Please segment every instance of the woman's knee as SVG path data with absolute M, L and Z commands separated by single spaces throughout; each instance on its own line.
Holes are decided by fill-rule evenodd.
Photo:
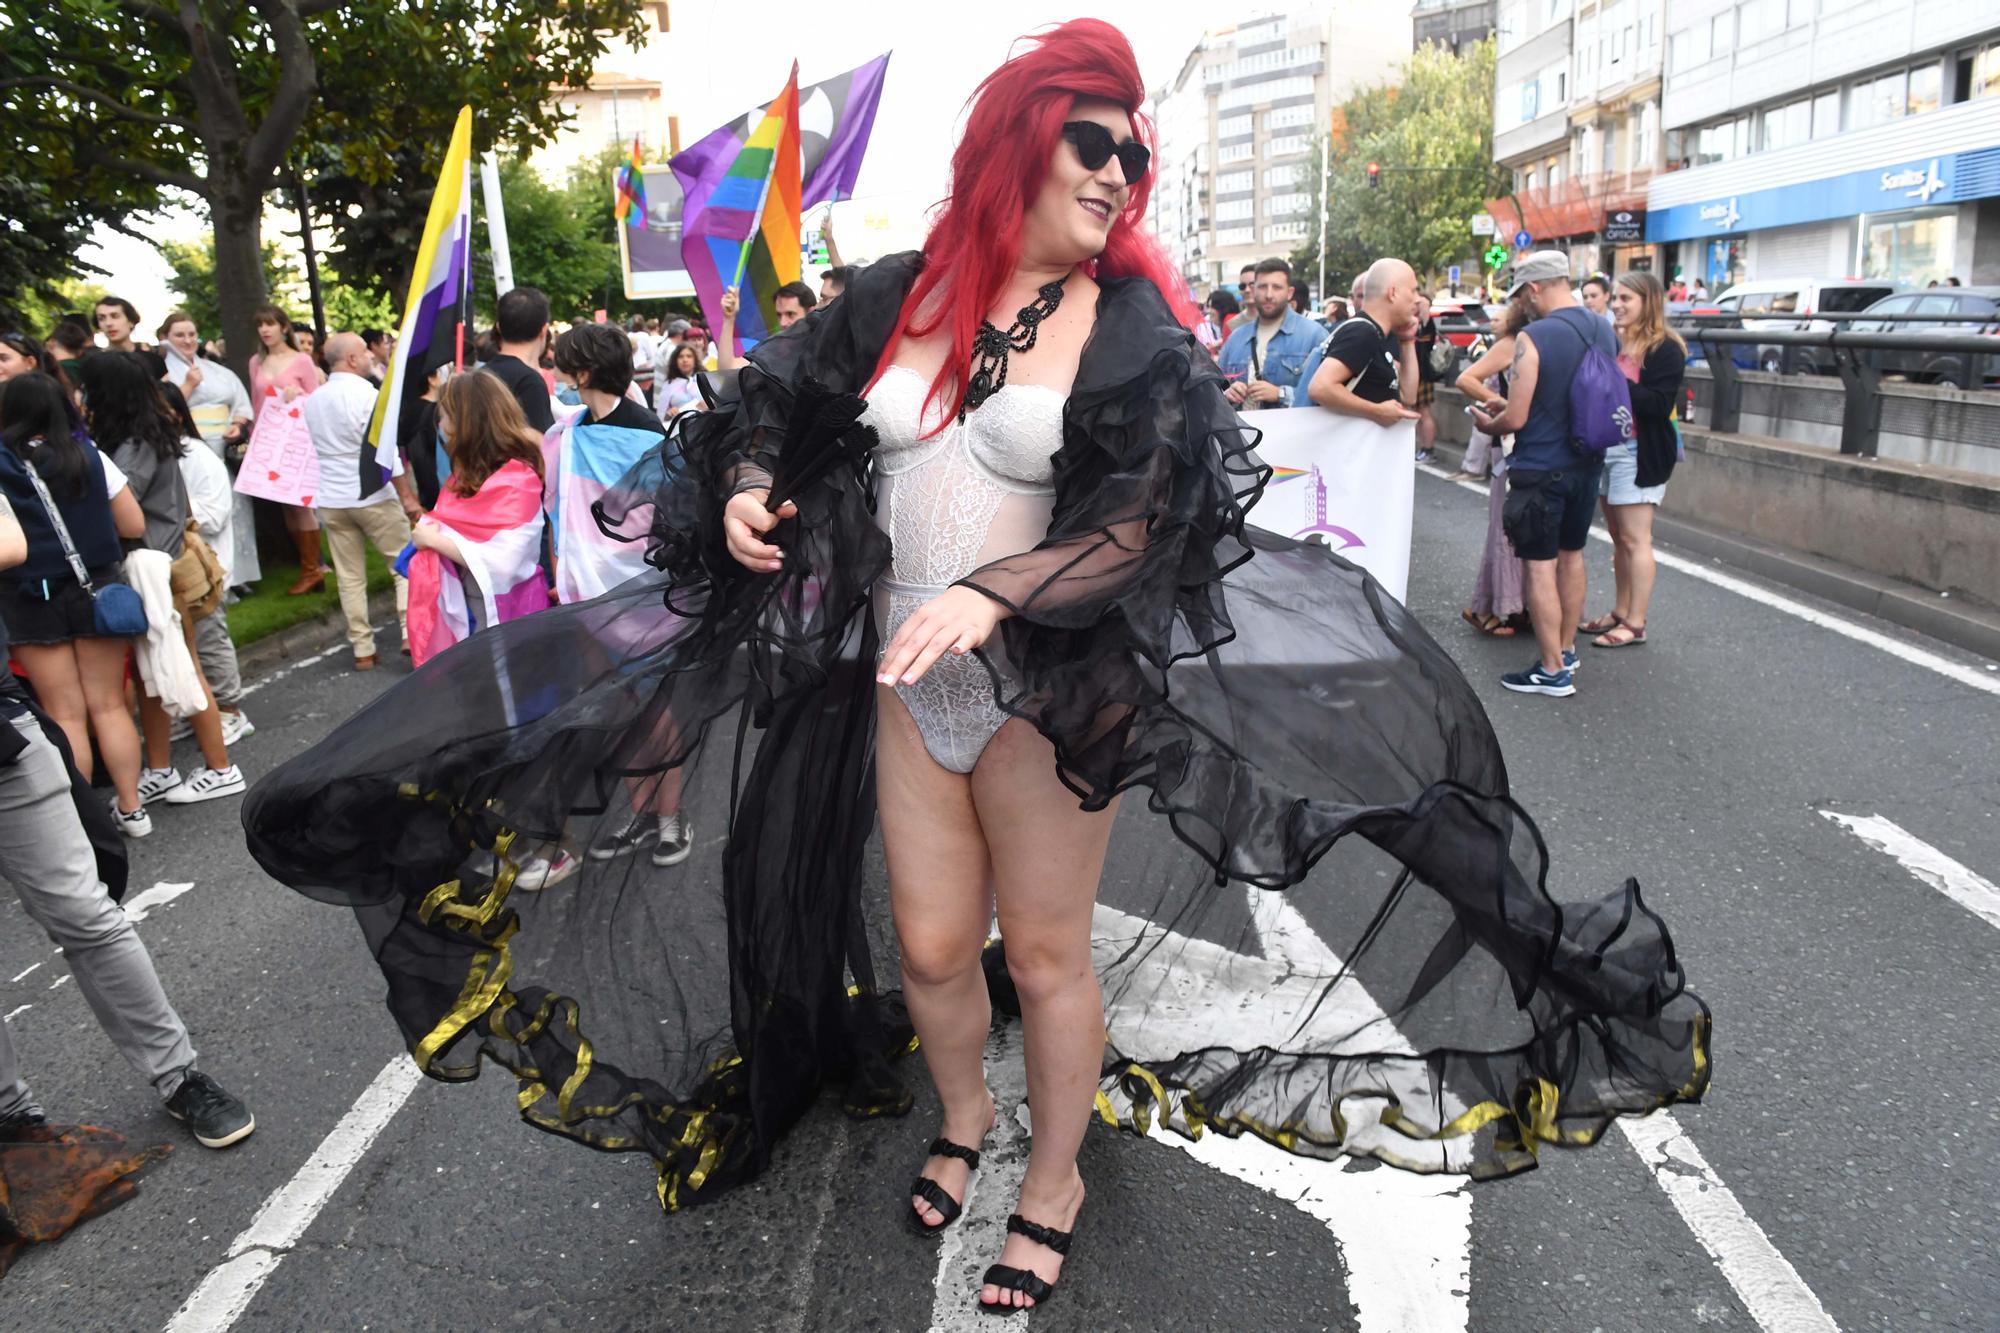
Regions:
M 902 971 L 906 984 L 924 987 L 943 986 L 963 979 L 967 974 L 979 970 L 983 935 L 958 930 L 923 927 L 911 928 L 898 927 L 898 937 Z
M 1087 924 L 1076 938 L 1059 938 L 1035 933 L 1024 937 L 1017 933 L 1006 935 L 1006 958 L 1009 977 L 1024 1003 L 1031 1004 L 1052 999 L 1079 985 L 1091 983 L 1093 976 Z

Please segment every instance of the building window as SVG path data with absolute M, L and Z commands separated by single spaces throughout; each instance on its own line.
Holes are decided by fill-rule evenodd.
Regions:
M 1815 140 L 1833 137 L 1841 132 L 1841 94 L 1837 89 L 1821 93 L 1814 97 L 1812 112 L 1812 136 Z
M 1307 233 L 1307 224 L 1303 221 L 1289 221 L 1267 225 L 1264 230 L 1264 240 L 1268 242 L 1303 238 Z
M 1266 140 L 1264 154 L 1267 158 L 1305 152 L 1308 145 L 1304 135 L 1288 135 Z
M 1967 63 L 1965 101 L 2000 94 L 2000 44 L 1993 44 L 1980 49 Z
M 1272 131 L 1280 129 L 1301 127 L 1313 124 L 1315 119 L 1314 108 L 1310 103 L 1274 109 L 1266 114 L 1265 121 L 1266 129 Z
M 1941 105 L 1941 68 L 1939 64 L 1932 63 L 1913 68 L 1909 73 L 1908 94 L 1908 114 L 1917 115 L 1936 110 Z
M 1248 142 L 1220 145 L 1217 155 L 1219 163 L 1229 163 L 1251 159 L 1254 155 L 1254 145 Z
M 1808 141 L 1810 137 L 1811 102 L 1802 99 L 1764 112 L 1760 145 L 1760 151 L 1780 150 Z
M 1221 174 L 1216 181 L 1217 194 L 1230 194 L 1250 191 L 1253 187 L 1254 172 L 1249 171 L 1238 171 Z
M 1953 207 L 1933 210 L 1914 210 L 1904 214 L 1869 218 L 1862 232 L 1861 276 L 1873 279 L 1885 279 L 1918 285 L 1931 280 L 1941 280 L 1950 273 L 1955 250 L 1957 210 Z
M 1263 183 L 1267 189 L 1283 188 L 1297 183 L 1303 178 L 1303 167 L 1298 164 L 1286 164 L 1267 168 L 1263 174 Z
M 1246 226 L 1220 229 L 1215 234 L 1215 244 L 1220 247 L 1249 244 L 1255 241 L 1255 228 Z
M 1269 216 L 1282 216 L 1305 212 L 1308 207 L 1308 198 L 1306 194 L 1298 192 L 1270 196 L 1266 202 L 1265 213 Z
M 1218 123 L 1217 132 L 1219 138 L 1228 139 L 1252 134 L 1252 116 L 1246 113 L 1224 118 Z
M 1220 202 L 1216 205 L 1214 217 L 1218 223 L 1250 221 L 1254 217 L 1253 201 L 1245 200 Z
M 1735 11 L 1728 10 L 1713 17 L 1710 26 L 1710 50 L 1715 53 L 1727 52 L 1735 43 Z

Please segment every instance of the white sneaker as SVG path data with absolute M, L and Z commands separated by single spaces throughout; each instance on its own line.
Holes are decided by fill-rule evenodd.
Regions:
M 193 734 L 191 720 L 184 718 L 174 719 L 170 732 L 170 743 L 175 743 L 190 738 Z
M 538 856 L 531 857 L 520 863 L 513 885 L 514 889 L 526 892 L 538 892 L 564 882 L 580 869 L 581 861 L 567 851 L 559 851 L 553 860 Z
M 239 766 L 232 764 L 224 769 L 201 768 L 194 770 L 189 778 L 166 794 L 164 800 L 171 804 L 192 804 L 242 793 L 248 786 Z
M 222 739 L 225 747 L 233 747 L 255 732 L 255 727 L 244 713 L 221 710 Z
M 139 839 L 148 836 L 152 831 L 152 822 L 143 805 L 135 811 L 127 813 L 121 810 L 115 795 L 109 802 L 111 812 L 121 834 L 128 839 Z
M 138 793 L 143 806 L 163 797 L 169 792 L 183 785 L 182 775 L 174 767 L 158 768 L 143 768 L 138 784 Z

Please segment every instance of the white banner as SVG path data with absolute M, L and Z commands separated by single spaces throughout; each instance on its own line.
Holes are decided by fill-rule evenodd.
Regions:
M 1248 518 L 1250 523 L 1272 533 L 1326 545 L 1369 572 L 1399 603 L 1406 598 L 1413 524 L 1415 431 L 1413 420 L 1389 427 L 1316 407 L 1262 410 L 1244 415 L 1245 424 L 1264 432 L 1256 453 L 1274 469 L 1272 480 Z

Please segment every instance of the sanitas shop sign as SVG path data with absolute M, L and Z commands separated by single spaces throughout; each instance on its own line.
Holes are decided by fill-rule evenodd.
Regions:
M 2000 145 L 1988 148 L 1870 167 L 1816 180 L 1649 209 L 1645 217 L 1646 240 L 1657 242 L 1741 233 L 1810 222 L 1952 204 L 2000 194 Z M 1712 168 L 1692 168 L 1696 176 Z
M 1903 197 L 1915 199 L 1922 203 L 1927 203 L 1946 188 L 1946 183 L 1939 170 L 1940 160 L 1933 157 L 1926 166 L 1911 166 L 1881 173 L 1880 189 L 1886 194 L 1900 193 Z

